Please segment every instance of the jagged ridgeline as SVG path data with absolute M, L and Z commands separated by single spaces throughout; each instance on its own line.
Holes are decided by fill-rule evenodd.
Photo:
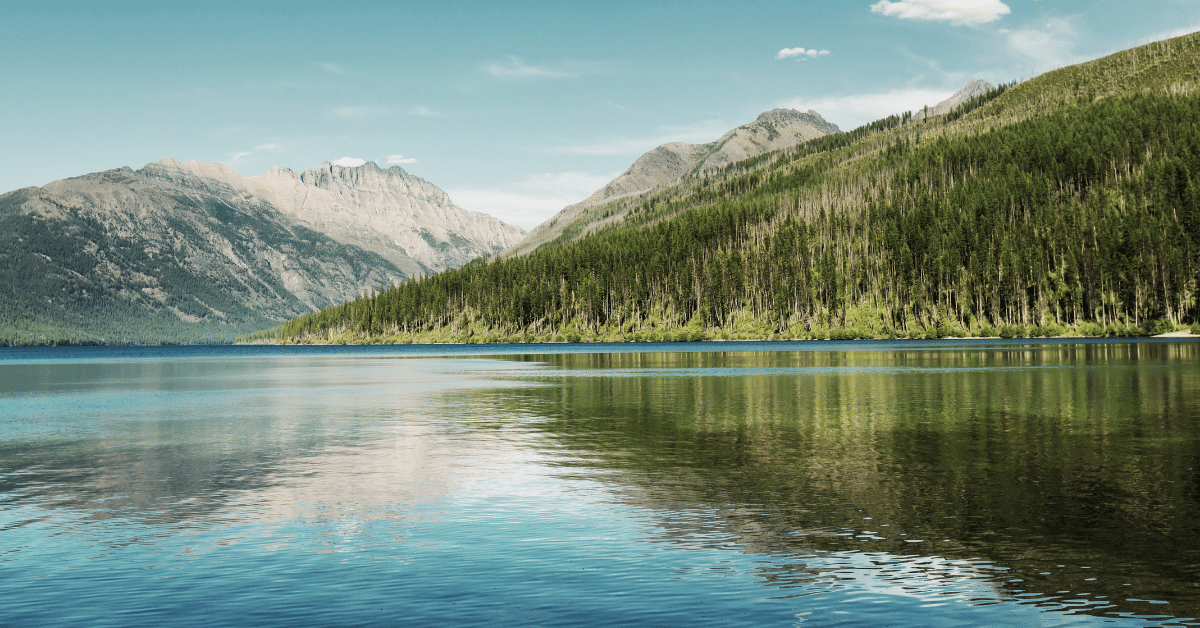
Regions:
M 457 267 L 483 254 L 499 251 L 518 242 L 525 232 L 495 218 L 457 208 L 443 191 L 395 166 L 385 170 L 370 162 L 352 168 L 327 164 L 300 172 L 275 167 L 258 177 L 246 177 L 220 164 L 164 159 L 136 171 L 124 167 L 0 194 L 0 344 L 229 343 L 238 335 L 273 327 L 297 315 L 346 301 L 372 286 Z
M 676 340 L 720 337 L 825 338 L 968 335 L 1143 334 L 1197 322 L 1200 251 L 1200 36 L 1190 35 L 1133 49 L 998 89 L 922 121 L 896 116 L 845 134 L 828 136 L 619 202 L 626 217 L 580 240 L 551 242 L 522 257 L 486 261 L 397 285 L 289 322 L 257 337 L 294 341 L 351 341 Z

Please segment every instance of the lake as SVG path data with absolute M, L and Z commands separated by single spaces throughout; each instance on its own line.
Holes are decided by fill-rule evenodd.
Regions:
M 235 625 L 764 626 L 1200 625 L 1200 386 L 1200 342 L 1153 340 L 802 342 L 563 345 L 296 347 L 257 346 L 0 349 L 0 626 L 83 626 Z

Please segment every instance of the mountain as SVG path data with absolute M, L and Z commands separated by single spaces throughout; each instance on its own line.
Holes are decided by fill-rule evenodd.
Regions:
M 948 336 L 1119 336 L 1157 334 L 1187 325 L 1200 332 L 1200 36 L 1193 34 L 1132 49 L 968 97 L 947 112 L 913 121 L 911 115 L 890 116 L 845 133 L 830 134 L 626 197 L 617 195 L 590 208 L 543 246 L 524 254 L 485 260 L 301 317 L 254 337 L 287 342 L 482 342 L 764 339 L 930 338 Z M 693 165 L 697 153 L 666 151 Z
M 260 177 L 243 177 L 224 165 L 165 159 L 136 171 L 124 167 L 0 195 L 0 342 L 87 341 L 120 342 L 217 342 L 350 299 L 372 289 L 458 265 L 513 244 L 524 232 L 495 218 L 458 209 L 440 189 L 395 167 L 384 170 L 372 163 L 354 168 L 325 165 L 300 173 L 275 168 Z
M 996 88 L 991 84 L 981 80 L 971 80 L 960 90 L 947 99 L 932 107 L 926 107 L 914 112 L 911 119 L 915 122 L 919 122 L 930 116 L 943 115 L 974 98 L 982 97 Z
M 626 171 L 582 202 L 566 207 L 549 220 L 535 228 L 523 241 L 502 254 L 508 256 L 526 253 L 546 243 L 563 237 L 574 238 L 590 232 L 601 225 L 617 222 L 625 216 L 623 211 L 599 213 L 590 210 L 614 200 L 639 196 L 671 184 L 688 175 L 704 176 L 734 164 L 769 152 L 787 148 L 818 137 L 840 132 L 837 126 L 824 120 L 816 111 L 801 112 L 789 109 L 775 109 L 760 114 L 755 121 L 738 127 L 726 133 L 716 141 L 705 144 L 675 142 L 664 144 L 639 157 Z
M 473 259 L 498 252 L 523 238 L 524 230 L 484 214 L 466 211 L 455 205 L 444 191 L 396 166 L 384 170 L 371 161 L 356 167 L 344 167 L 325 163 L 319 168 L 299 172 L 273 167 L 264 175 L 244 178 L 228 167 L 191 160 L 181 163 L 173 159 L 165 159 L 145 167 L 145 171 L 165 179 L 189 175 L 219 181 L 242 193 L 267 203 L 303 224 L 340 242 L 361 247 L 379 254 L 409 274 L 430 273 L 460 266 Z

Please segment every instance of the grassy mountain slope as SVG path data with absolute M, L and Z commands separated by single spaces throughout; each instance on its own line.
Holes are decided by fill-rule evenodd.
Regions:
M 297 319 L 259 337 L 295 341 L 677 340 L 722 337 L 829 338 L 966 335 L 1139 334 L 1197 322 L 1200 258 L 1200 35 L 1188 35 L 1061 69 L 971 100 L 949 113 L 917 122 L 899 116 L 737 164 L 645 196 L 593 208 L 625 216 L 583 239 L 560 238 L 523 257 L 471 264 Z

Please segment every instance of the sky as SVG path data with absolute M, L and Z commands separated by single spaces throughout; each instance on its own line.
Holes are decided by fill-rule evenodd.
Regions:
M 272 2 L 6 2 L 0 36 L 0 192 L 128 165 L 135 169 L 165 157 L 223 163 L 250 177 L 275 165 L 301 171 L 324 163 L 396 165 L 446 190 L 456 204 L 531 229 L 570 203 L 581 201 L 627 168 L 640 154 L 668 141 L 707 142 L 775 107 L 814 109 L 843 130 L 944 99 L 973 79 L 1007 83 L 1151 41 L 1200 29 L 1200 0 L 922 0 L 622 2 Z

